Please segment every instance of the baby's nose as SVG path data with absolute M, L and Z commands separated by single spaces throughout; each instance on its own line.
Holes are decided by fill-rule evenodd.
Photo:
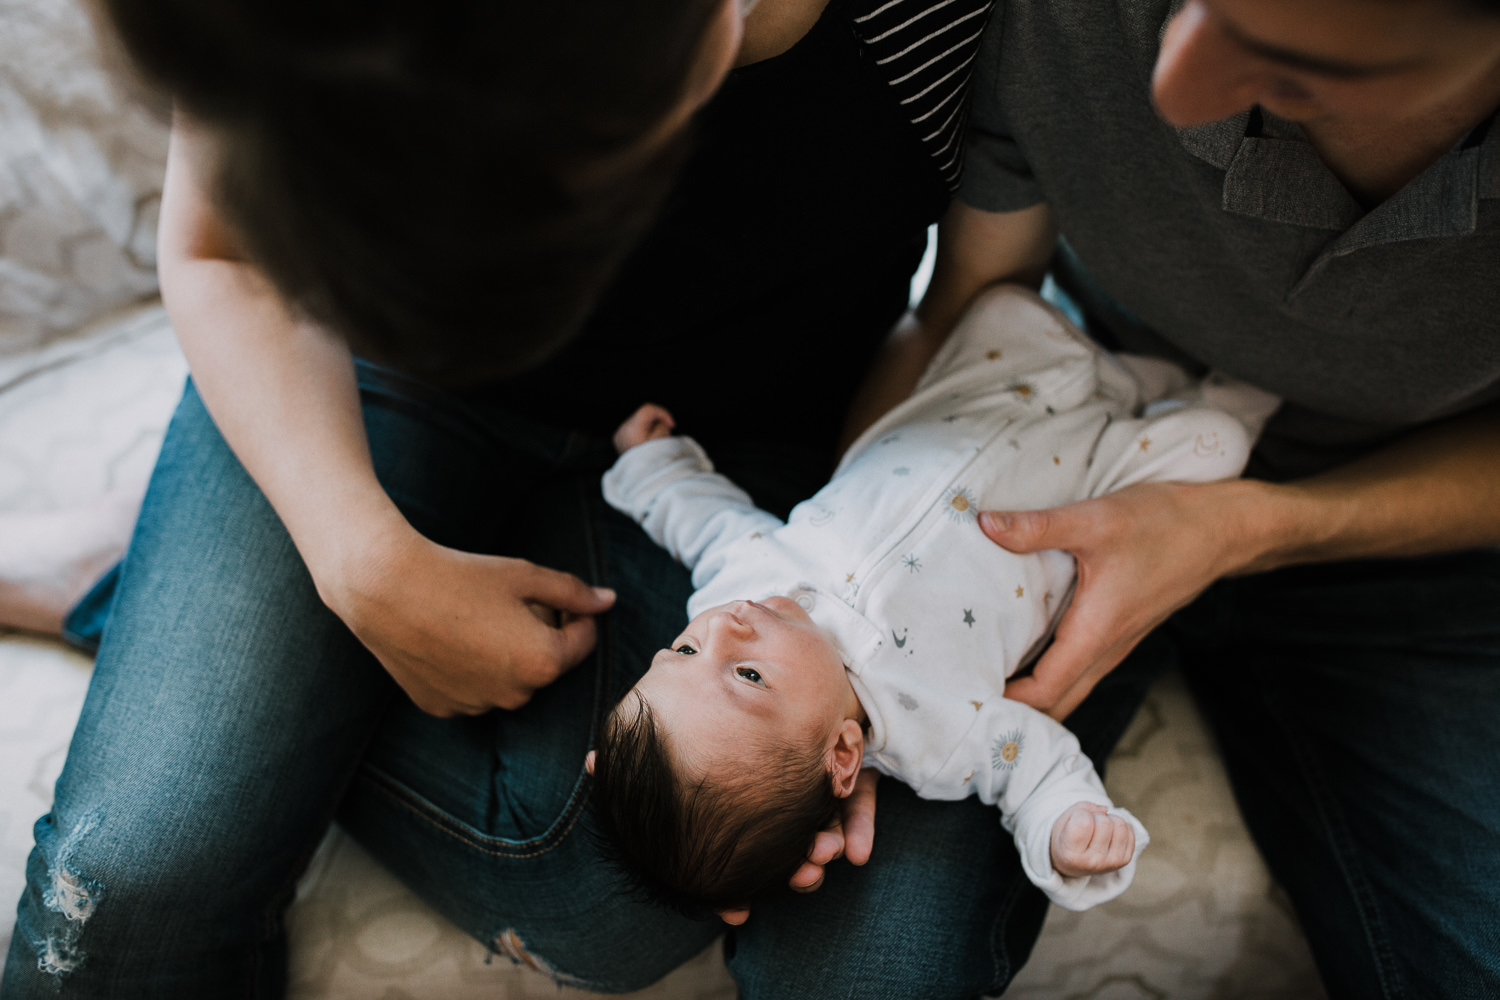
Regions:
M 725 610 L 716 617 L 716 623 L 721 628 L 734 635 L 745 636 L 754 634 L 754 629 L 746 620 L 738 616 L 731 611 Z

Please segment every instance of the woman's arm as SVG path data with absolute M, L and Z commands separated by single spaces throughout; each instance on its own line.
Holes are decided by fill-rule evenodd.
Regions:
M 594 641 L 593 622 L 586 616 L 552 628 L 529 610 L 534 603 L 585 616 L 606 610 L 613 596 L 593 589 L 571 576 L 516 560 L 457 552 L 431 543 L 412 528 L 379 486 L 367 445 L 351 355 L 343 342 L 287 307 L 259 270 L 246 260 L 230 227 L 220 218 L 203 182 L 211 167 L 211 140 L 179 116 L 173 130 L 162 210 L 159 264 L 163 296 L 199 392 L 222 434 L 284 522 L 324 601 L 374 653 L 420 707 L 439 716 L 516 707 L 587 654 Z
M 974 298 L 986 287 L 1005 280 L 1037 287 L 1045 274 L 1055 245 L 1056 229 L 1049 209 L 1045 203 L 1012 213 L 983 213 L 955 200 L 939 224 L 937 252 L 932 280 L 919 305 L 899 320 L 879 352 L 852 403 L 841 440 L 844 448 L 890 409 L 910 395 L 926 367 Z

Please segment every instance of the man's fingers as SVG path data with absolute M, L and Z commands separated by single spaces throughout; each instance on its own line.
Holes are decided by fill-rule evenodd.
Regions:
M 1017 553 L 1027 553 L 1047 549 L 1067 548 L 1065 542 L 1069 521 L 1067 507 L 1018 512 L 1002 511 L 982 511 L 979 517 L 980 527 L 987 537 L 1008 550 Z
M 864 769 L 857 778 L 854 789 L 846 800 L 840 816 L 827 828 L 817 833 L 806 859 L 789 880 L 791 887 L 797 892 L 813 892 L 823 884 L 826 866 L 842 856 L 854 864 L 861 865 L 868 861 L 872 849 L 874 833 L 875 793 L 879 774 L 871 769 Z
M 1088 605 L 1081 599 L 1065 616 L 1051 645 L 1038 660 L 1029 676 L 1007 680 L 1005 696 L 1029 705 L 1059 720 L 1065 719 L 1086 697 L 1097 683 L 1122 660 L 1134 643 L 1121 648 L 1107 644 L 1102 628 L 1094 627 Z
M 807 861 L 814 865 L 821 866 L 829 864 L 844 853 L 846 843 L 845 832 L 838 827 L 820 831 L 815 837 L 813 845 L 807 857 Z
M 855 786 L 844 807 L 844 856 L 852 865 L 863 865 L 868 861 L 872 852 L 875 826 L 876 794 L 879 772 L 868 768 L 861 771 L 856 780 Z
M 793 874 L 788 882 L 793 891 L 804 892 L 814 891 L 821 886 L 824 876 L 824 867 L 840 856 L 844 849 L 844 836 L 840 827 L 836 826 L 819 832 L 816 836 L 805 861 Z
M 1082 690 L 1078 690 L 1095 661 L 1099 651 L 1093 644 L 1078 636 L 1077 632 L 1060 629 L 1053 643 L 1036 663 L 1032 673 L 1028 676 L 1007 680 L 1004 695 L 1026 704 L 1058 719 L 1065 717 L 1084 698 L 1094 681 L 1087 681 Z
M 822 866 L 808 862 L 804 862 L 793 875 L 789 884 L 794 891 L 807 893 L 815 891 L 820 887 L 824 879 L 824 870 Z
M 743 924 L 747 921 L 750 911 L 748 907 L 738 907 L 736 908 L 729 908 L 717 911 L 719 916 L 723 922 L 731 926 L 739 926 Z

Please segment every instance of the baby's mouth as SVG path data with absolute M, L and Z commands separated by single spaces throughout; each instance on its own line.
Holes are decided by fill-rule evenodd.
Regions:
M 758 602 L 751 600 L 747 600 L 742 602 L 756 609 L 761 612 L 774 618 L 782 618 L 774 610 Z

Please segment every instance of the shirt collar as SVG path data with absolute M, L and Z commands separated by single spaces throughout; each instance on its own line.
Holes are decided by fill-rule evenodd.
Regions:
M 1335 256 L 1370 246 L 1402 240 L 1464 235 L 1475 231 L 1479 200 L 1500 197 L 1500 110 L 1474 129 L 1429 168 L 1385 202 L 1367 213 L 1319 158 L 1296 123 L 1279 119 L 1256 108 L 1213 122 L 1175 130 L 1186 151 L 1225 172 L 1222 208 L 1236 214 L 1342 233 L 1327 252 Z M 1171 18 L 1185 6 L 1187 0 L 1172 0 L 1158 36 L 1163 37 Z

